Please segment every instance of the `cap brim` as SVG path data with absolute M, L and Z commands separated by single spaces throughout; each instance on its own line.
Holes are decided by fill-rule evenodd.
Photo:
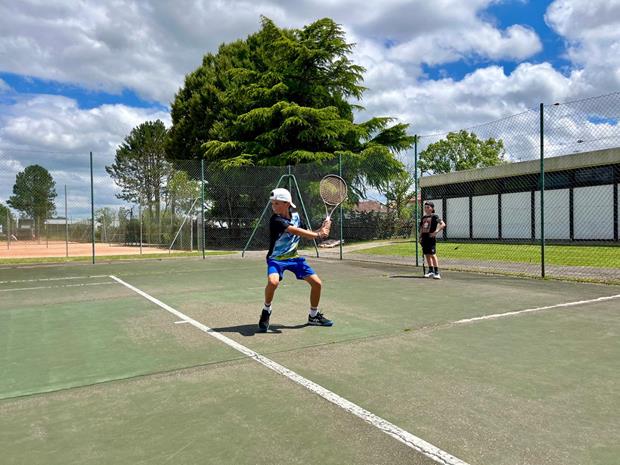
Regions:
M 297 208 L 295 204 L 291 202 L 290 201 L 290 205 L 291 207 L 296 209 Z

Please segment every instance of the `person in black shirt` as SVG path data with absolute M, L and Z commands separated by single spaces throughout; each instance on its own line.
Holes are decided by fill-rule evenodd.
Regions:
M 436 252 L 436 235 L 446 227 L 446 223 L 435 214 L 434 204 L 428 201 L 424 203 L 424 214 L 420 222 L 420 232 L 419 239 L 430 271 L 424 275 L 428 278 L 441 279 Z

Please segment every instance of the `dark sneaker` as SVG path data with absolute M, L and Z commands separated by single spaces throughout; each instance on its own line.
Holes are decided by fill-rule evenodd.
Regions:
M 325 326 L 332 326 L 333 322 L 325 317 L 322 313 L 319 312 L 315 317 L 308 316 L 308 325 Z
M 259 329 L 259 332 L 267 332 L 269 327 L 270 313 L 264 309 L 263 309 L 261 313 L 261 314 L 258 325 Z

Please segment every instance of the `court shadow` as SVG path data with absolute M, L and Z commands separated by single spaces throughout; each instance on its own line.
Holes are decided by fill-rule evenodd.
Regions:
M 232 326 L 228 327 L 212 328 L 213 332 L 226 333 L 237 333 L 241 335 L 246 337 L 253 336 L 258 333 L 262 334 L 258 329 L 258 324 L 247 324 L 245 325 Z M 297 329 L 301 329 L 308 326 L 307 322 L 303 324 L 293 325 L 271 324 L 267 333 L 274 333 L 279 334 L 283 332 L 282 330 Z

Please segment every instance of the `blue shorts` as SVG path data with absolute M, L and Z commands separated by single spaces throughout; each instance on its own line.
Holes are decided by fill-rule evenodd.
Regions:
M 267 275 L 277 273 L 282 281 L 283 278 L 283 273 L 287 270 L 293 272 L 298 279 L 304 279 L 316 273 L 306 262 L 305 258 L 301 257 L 282 260 L 267 259 Z

